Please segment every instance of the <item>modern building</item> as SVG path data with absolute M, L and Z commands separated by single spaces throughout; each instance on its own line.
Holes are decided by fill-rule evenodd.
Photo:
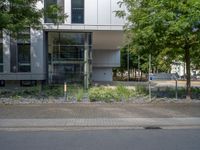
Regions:
M 0 33 L 0 80 L 1 85 L 6 84 L 12 81 L 12 82 L 24 84 L 34 83 L 40 81 L 46 81 L 50 83 L 77 82 L 82 82 L 86 87 L 90 81 L 112 81 L 112 67 L 120 67 L 120 49 L 123 39 L 123 30 L 124 20 L 115 16 L 115 11 L 121 9 L 117 3 L 120 0 L 45 0 L 42 2 L 38 2 L 38 9 L 48 6 L 50 4 L 57 4 L 63 7 L 63 10 L 68 16 L 65 22 L 59 25 L 54 25 L 49 18 L 44 18 L 44 29 L 40 31 L 26 28 L 23 32 L 19 33 L 16 41 L 14 39 L 3 32 Z M 24 36 L 30 40 L 24 40 Z

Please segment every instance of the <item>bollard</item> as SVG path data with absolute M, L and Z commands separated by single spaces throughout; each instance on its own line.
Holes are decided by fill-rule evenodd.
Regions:
M 65 81 L 64 84 L 64 99 L 67 100 L 67 85 Z
M 176 91 L 175 95 L 177 101 L 178 98 L 178 88 L 177 83 L 177 79 L 174 81 L 176 81 L 175 84 L 175 93 Z

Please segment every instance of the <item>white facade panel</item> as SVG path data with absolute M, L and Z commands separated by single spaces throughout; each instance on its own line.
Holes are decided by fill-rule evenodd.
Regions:
M 92 81 L 112 81 L 112 76 L 113 76 L 112 72 L 112 68 L 93 68 Z
M 98 17 L 97 15 L 98 19 L 98 25 L 110 25 L 111 23 L 111 0 L 98 0 Z
M 85 16 L 84 14 L 85 20 L 85 24 L 88 25 L 96 25 L 97 23 L 97 10 L 98 12 L 97 6 L 98 2 L 97 4 L 97 0 L 85 0 Z
M 32 74 L 39 74 L 37 75 L 43 74 L 45 73 L 44 66 L 44 60 L 45 62 L 44 57 L 45 59 L 44 54 L 43 42 L 44 44 L 43 37 L 43 31 L 41 31 L 31 30 L 31 70 Z
M 112 1 L 111 4 L 111 25 L 124 25 L 124 19 L 122 18 L 120 18 L 116 16 L 116 12 L 114 11 L 123 10 L 124 10 L 124 7 L 120 8 L 118 2 L 120 1 L 118 0 L 110 0 Z
M 74 30 L 84 30 L 85 27 L 82 25 L 74 25 L 76 26 L 71 26 L 71 29 Z
M 64 10 L 65 14 L 69 15 L 68 16 L 65 22 L 67 24 L 71 24 L 71 0 L 64 0 Z
M 3 73 L 9 73 L 10 71 L 10 38 L 4 31 L 3 34 L 3 60 L 4 68 L 3 66 L 4 70 L 3 68 Z

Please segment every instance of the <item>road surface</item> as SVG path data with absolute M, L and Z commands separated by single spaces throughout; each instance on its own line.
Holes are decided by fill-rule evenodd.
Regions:
M 184 129 L 162 130 L 158 129 L 150 130 L 133 130 L 129 129 L 125 130 L 113 129 L 115 130 L 110 130 L 72 131 L 0 131 L 0 149 L 3 150 L 200 150 L 200 129 Z

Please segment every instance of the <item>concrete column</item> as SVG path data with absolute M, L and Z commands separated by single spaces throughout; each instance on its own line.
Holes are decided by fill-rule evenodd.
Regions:
M 84 51 L 84 89 L 87 90 L 89 86 L 89 34 L 87 33 L 85 33 L 85 41 L 84 46 L 85 44 Z
M 5 33 L 7 32 L 3 32 L 3 42 L 2 40 L 3 46 L 3 59 L 4 69 L 4 73 L 10 73 L 10 36 Z

